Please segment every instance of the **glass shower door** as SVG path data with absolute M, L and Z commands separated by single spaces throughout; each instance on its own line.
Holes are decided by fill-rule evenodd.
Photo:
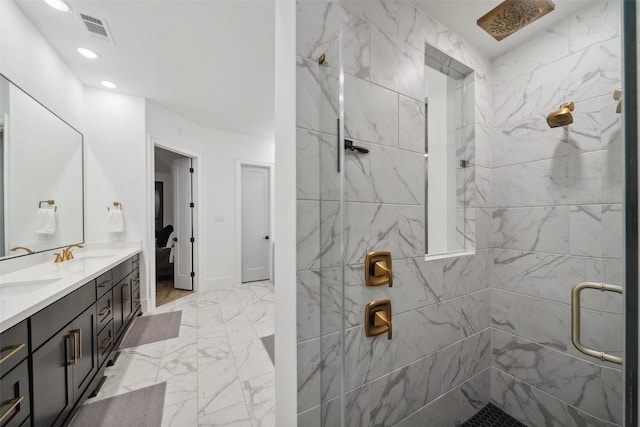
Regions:
M 319 59 L 320 115 L 319 159 L 320 223 L 320 305 L 321 362 L 320 366 L 321 426 L 344 426 L 344 397 L 345 393 L 344 356 L 345 329 L 344 318 L 344 238 L 343 234 L 344 192 L 344 78 L 342 62 L 342 34 L 339 35 Z

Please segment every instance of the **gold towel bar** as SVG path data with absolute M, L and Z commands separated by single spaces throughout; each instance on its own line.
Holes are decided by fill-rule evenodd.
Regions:
M 622 294 L 624 289 L 620 286 L 603 283 L 583 282 L 574 286 L 572 290 L 571 309 L 572 315 L 571 336 L 573 344 L 578 350 L 587 355 L 598 358 L 602 361 L 607 361 L 618 364 L 622 364 L 624 360 L 620 357 L 611 355 L 607 353 L 589 348 L 582 344 L 580 338 L 581 321 L 580 314 L 580 294 L 583 289 L 595 289 L 604 292 L 614 292 Z

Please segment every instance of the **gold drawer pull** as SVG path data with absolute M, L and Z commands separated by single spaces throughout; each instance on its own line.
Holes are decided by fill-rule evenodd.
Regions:
M 98 313 L 100 316 L 104 316 L 104 315 L 109 313 L 113 306 L 109 305 L 105 307 Z
M 12 346 L 8 346 L 2 349 L 1 351 L 6 351 L 11 350 L 9 353 L 0 359 L 0 364 L 6 361 L 15 354 L 25 347 L 25 343 L 21 343 L 21 344 L 14 345 Z
M 101 346 L 102 349 L 106 349 L 112 342 L 113 339 L 110 335 Z
M 106 281 L 105 281 L 97 285 L 97 286 L 103 288 L 101 287 L 105 287 L 107 284 L 111 285 L 113 284 L 113 280 L 108 280 Z
M 580 338 L 581 332 L 580 294 L 583 289 L 595 289 L 604 292 L 610 292 L 623 293 L 623 288 L 620 286 L 611 285 L 603 283 L 583 282 L 574 286 L 572 290 L 572 296 L 571 309 L 572 317 L 571 334 L 572 342 L 579 351 L 587 355 L 599 358 L 602 362 L 607 361 L 618 364 L 623 364 L 623 358 L 600 351 L 589 348 L 583 345 Z
M 11 404 L 7 411 L 6 411 L 1 415 L 0 416 L 0 423 L 23 401 L 24 397 L 20 395 L 20 397 L 10 400 L 1 403 L 4 405 L 7 404 Z

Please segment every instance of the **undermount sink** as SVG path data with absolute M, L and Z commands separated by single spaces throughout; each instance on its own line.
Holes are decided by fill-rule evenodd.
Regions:
M 35 291 L 40 288 L 54 283 L 60 280 L 60 278 L 49 278 L 51 279 L 30 280 L 9 282 L 5 283 L 0 283 L 0 296 L 6 297 L 17 296 L 30 293 Z

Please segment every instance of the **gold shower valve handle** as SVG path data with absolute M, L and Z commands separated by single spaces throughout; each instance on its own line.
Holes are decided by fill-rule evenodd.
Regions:
M 386 333 L 389 340 L 392 340 L 392 324 L 391 301 L 388 299 L 382 299 L 373 301 L 367 304 L 365 308 L 365 332 L 367 337 L 380 335 Z
M 365 260 L 365 284 L 368 286 L 380 286 L 388 283 L 389 287 L 393 287 L 393 274 L 391 253 L 388 251 L 375 251 L 367 254 Z

